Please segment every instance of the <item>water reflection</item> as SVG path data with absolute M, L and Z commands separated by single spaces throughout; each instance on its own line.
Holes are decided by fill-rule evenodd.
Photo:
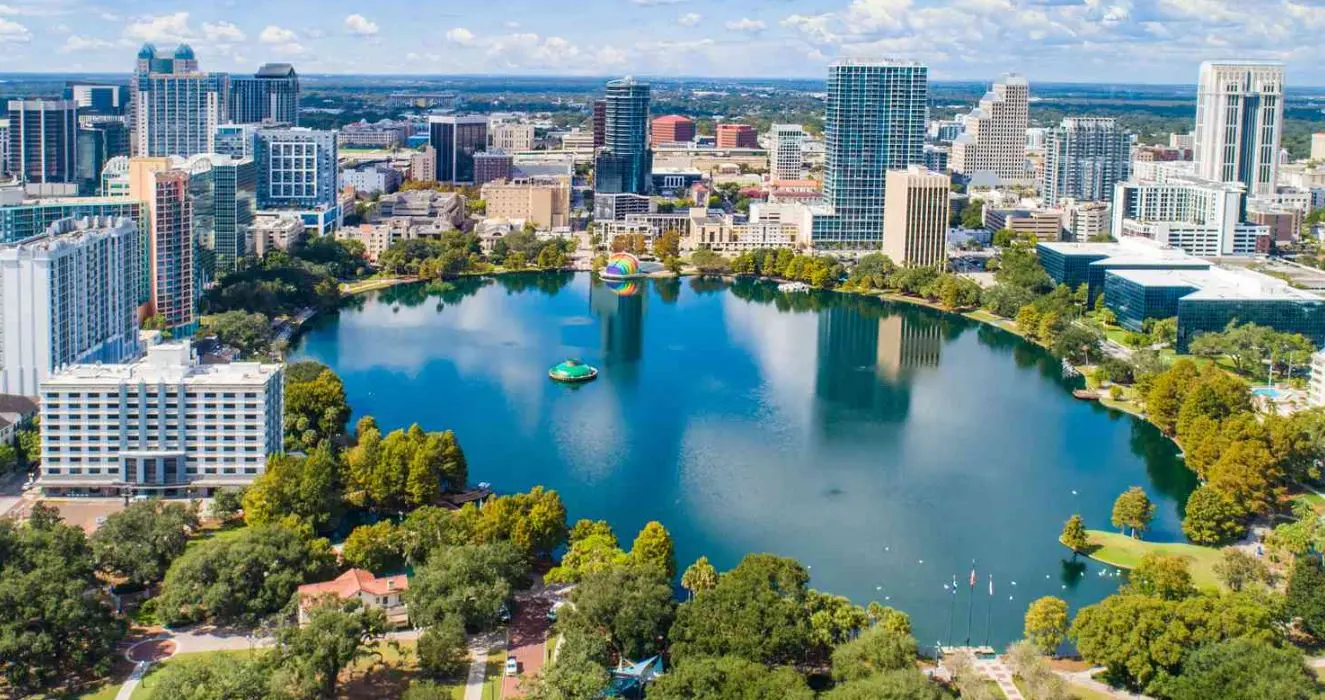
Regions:
M 626 282 L 630 287 L 613 287 L 600 281 L 595 281 L 590 288 L 589 300 L 591 313 L 597 318 L 601 329 L 603 362 L 608 368 L 630 365 L 641 360 L 643 347 L 644 311 L 646 295 L 639 294 L 635 281 Z

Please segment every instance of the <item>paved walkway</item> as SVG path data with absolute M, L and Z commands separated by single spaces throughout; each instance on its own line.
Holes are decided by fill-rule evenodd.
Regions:
M 974 667 L 987 677 L 996 682 L 1008 700 L 1025 700 L 1023 695 L 1013 682 L 1013 674 L 1010 668 L 999 657 L 992 659 L 974 659 Z
M 1114 688 L 1095 679 L 1094 676 L 1106 670 L 1104 667 L 1095 667 L 1077 672 L 1054 671 L 1061 677 L 1067 680 L 1072 684 L 1080 686 L 1114 698 L 1133 700 L 1154 700 L 1148 696 L 1132 693 Z
M 473 661 L 469 668 L 464 695 L 464 700 L 484 700 L 482 696 L 486 677 L 486 666 L 488 658 L 487 649 L 473 651 Z
M 137 663 L 130 676 L 120 688 L 116 696 L 115 700 L 129 700 L 152 662 L 143 661 Z

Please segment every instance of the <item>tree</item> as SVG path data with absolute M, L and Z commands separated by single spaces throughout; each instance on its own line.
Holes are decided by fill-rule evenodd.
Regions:
M 433 504 L 444 491 L 458 491 L 466 486 L 468 475 L 467 461 L 453 431 L 425 432 L 416 422 L 407 430 L 396 429 L 383 438 L 375 423 L 361 422 L 357 442 L 346 454 L 348 484 L 356 499 L 371 507 L 395 511 L 401 511 Z
M 678 232 L 674 231 L 667 231 L 653 241 L 653 253 L 660 259 L 664 259 L 679 256 L 680 252 L 680 236 Z
M 545 581 L 560 583 L 576 582 L 586 575 L 624 567 L 630 563 L 630 557 L 620 549 L 615 535 L 608 524 L 602 521 L 595 522 L 580 520 L 570 534 L 570 547 L 558 566 L 552 568 L 544 577 Z
M 282 454 L 269 457 L 265 471 L 246 489 L 243 499 L 243 506 L 246 522 L 252 525 L 274 524 L 289 518 L 306 525 L 316 532 L 328 531 L 341 510 L 342 484 L 340 459 L 328 442 L 322 442 L 305 457 Z
M 1302 629 L 1317 639 L 1325 637 L 1325 571 L 1318 556 L 1298 556 L 1295 561 L 1289 577 L 1286 593 L 1286 607 L 1288 614 L 1298 621 Z
M 943 659 L 943 663 L 950 672 L 960 697 L 964 700 L 997 700 L 1001 692 L 990 688 L 985 675 L 975 666 L 973 658 L 969 654 L 960 652 Z
M 61 523 L 58 511 L 38 502 L 26 524 L 0 517 L 0 674 L 8 691 L 19 697 L 46 693 L 77 678 L 108 673 L 115 655 L 115 647 L 124 634 L 124 626 L 100 596 L 88 594 L 101 585 L 94 574 L 94 559 L 83 530 Z
M 703 591 L 711 590 L 718 584 L 718 574 L 705 555 L 701 556 L 682 574 L 681 584 L 689 593 L 691 598 Z
M 1240 549 L 1231 548 L 1223 550 L 1221 561 L 1215 564 L 1214 571 L 1229 589 L 1235 591 L 1241 591 L 1244 586 L 1253 583 L 1269 583 L 1270 574 L 1266 566 L 1257 558 Z
M 1016 313 L 1015 322 L 1024 335 L 1033 340 L 1038 337 L 1041 319 L 1039 313 L 1033 306 L 1028 304 L 1020 308 Z
M 164 503 L 160 499 L 131 503 L 124 510 L 109 516 L 91 539 L 92 550 L 99 569 L 114 577 L 124 578 L 129 585 L 142 588 L 161 580 L 172 561 L 184 552 L 190 530 L 198 526 L 196 509 L 180 503 Z
M 1146 530 L 1155 513 L 1155 507 L 1141 487 L 1133 486 L 1118 497 L 1114 503 L 1111 519 L 1113 526 L 1123 529 L 1130 528 L 1133 539 Z
M 1270 698 L 1281 700 L 1308 700 L 1319 697 L 1321 689 L 1300 651 L 1291 647 L 1281 648 L 1262 642 L 1245 639 L 1234 639 L 1202 647 L 1194 652 L 1184 661 L 1181 674 L 1166 689 L 1166 695 L 1174 700 L 1204 700 L 1217 697 L 1226 700 L 1259 700 Z
M 649 700 L 813 700 L 814 694 L 802 676 L 792 668 L 771 668 L 739 657 L 720 657 L 716 658 L 698 658 L 679 664 L 657 680 L 649 690 Z
M 157 609 L 168 624 L 207 620 L 218 624 L 253 623 L 285 607 L 300 584 L 329 578 L 334 572 L 335 559 L 327 540 L 316 539 L 279 525 L 257 525 L 248 527 L 232 537 L 204 541 L 176 560 L 168 570 L 157 601 Z
M 724 258 L 711 250 L 705 249 L 701 249 L 693 252 L 690 257 L 690 263 L 697 268 L 703 274 L 720 273 L 726 271 L 728 267 L 728 261 Z
M 1024 688 L 1025 695 L 1032 700 L 1063 700 L 1072 696 L 1067 692 L 1066 682 L 1054 672 L 1039 650 L 1031 641 L 1023 640 L 1011 645 L 1004 656 L 1012 670 L 1014 676 L 1020 679 L 1019 687 Z
M 426 563 L 417 570 L 405 595 L 409 605 L 412 621 L 423 626 L 434 625 L 451 616 L 463 623 L 467 629 L 477 631 L 493 629 L 499 622 L 501 607 L 529 574 L 528 562 L 519 549 L 508 541 L 487 544 L 446 547 L 430 555 Z
M 914 668 L 917 652 L 917 643 L 910 634 L 896 632 L 881 626 L 873 626 L 855 639 L 844 643 L 833 650 L 831 660 L 833 678 L 838 681 L 861 680 L 882 672 Z
M 1055 597 L 1045 596 L 1033 601 L 1025 614 L 1024 632 L 1026 638 L 1041 654 L 1054 655 L 1067 637 L 1069 622 L 1067 602 Z
M 961 227 L 970 229 L 983 228 L 983 217 L 984 201 L 977 199 L 969 202 L 961 211 Z
M 1185 357 L 1178 360 L 1166 371 L 1157 376 L 1153 381 L 1146 397 L 1147 417 L 1161 430 L 1170 435 L 1176 432 L 1178 418 L 1188 387 L 1194 383 L 1200 373 L 1195 363 Z
M 287 448 L 294 450 L 309 450 L 324 441 L 333 440 L 344 432 L 350 413 L 343 384 L 337 375 L 324 365 L 311 361 L 301 361 L 287 366 L 285 392 L 285 419 Z
M 598 700 L 610 680 L 607 670 L 609 651 L 604 639 L 596 635 L 566 634 L 558 647 L 555 659 L 541 671 L 531 683 L 520 685 L 531 700 Z
M 223 523 L 227 523 L 242 510 L 243 489 L 220 489 L 214 494 L 210 509 L 210 515 Z
M 382 521 L 371 525 L 362 525 L 351 531 L 344 544 L 342 555 L 345 562 L 355 567 L 362 568 L 377 574 L 382 574 L 397 568 L 403 563 L 403 555 L 400 531 L 389 521 Z
M 1150 552 L 1143 556 L 1139 564 L 1129 573 L 1127 589 L 1130 593 L 1157 597 L 1167 600 L 1180 600 L 1196 593 L 1186 559 L 1177 556 Z
M 1150 331 L 1150 339 L 1153 344 L 1172 345 L 1176 342 L 1177 336 L 1177 317 L 1170 317 L 1169 318 L 1159 319 L 1154 323 Z
M 275 653 L 282 671 L 289 675 L 292 685 L 321 698 L 334 698 L 338 677 L 343 669 L 367 653 L 369 642 L 387 631 L 385 615 L 381 608 L 365 606 L 357 597 L 344 600 L 333 594 L 315 603 L 306 612 L 307 621 L 304 625 L 284 627 L 277 631 Z
M 1218 460 L 1209 470 L 1208 481 L 1210 487 L 1220 490 L 1236 503 L 1255 514 L 1267 514 L 1272 511 L 1283 488 L 1283 474 L 1279 461 L 1272 455 L 1262 440 L 1236 440 L 1225 447 Z
M 1053 342 L 1052 350 L 1054 354 L 1067 360 L 1073 364 L 1082 365 L 1098 362 L 1103 356 L 1103 336 L 1099 331 L 1080 325 L 1074 324 L 1068 326 L 1061 331 Z
M 424 630 L 417 641 L 417 650 L 420 668 L 431 677 L 441 680 L 460 677 L 468 666 L 469 655 L 463 622 L 457 618 L 447 617 L 436 624 Z
M 430 553 L 446 544 L 464 544 L 455 534 L 458 528 L 451 512 L 439 506 L 424 506 L 410 512 L 397 528 L 402 553 L 406 560 L 417 565 L 425 561 Z
M 837 685 L 826 693 L 820 696 L 824 700 L 945 700 L 951 697 L 942 687 L 918 670 L 910 669 L 885 672 L 865 679 L 852 681 Z
M 1089 548 L 1090 544 L 1083 520 L 1079 514 L 1073 514 L 1065 524 L 1060 537 L 1060 541 L 1072 550 L 1074 556 L 1079 553 L 1084 552 Z
M 1204 545 L 1219 545 L 1242 538 L 1246 531 L 1245 520 L 1247 513 L 1241 508 L 1224 492 L 1205 484 L 1192 492 L 1187 503 L 1182 524 L 1183 532 L 1191 542 Z
M 158 668 L 150 679 L 151 693 L 157 697 L 185 700 L 264 700 L 281 696 L 272 689 L 272 665 L 266 653 L 249 656 L 233 654 L 208 654 L 205 659 L 177 659 Z
M 559 628 L 567 632 L 602 636 L 616 655 L 630 659 L 646 658 L 662 651 L 662 642 L 674 618 L 675 610 L 670 578 L 664 578 L 657 569 L 632 567 L 589 574 L 574 589 L 571 598 L 572 604 L 559 622 Z
M 747 555 L 737 567 L 721 576 L 716 587 L 679 608 L 670 635 L 672 657 L 678 665 L 689 659 L 702 656 L 736 656 L 760 663 L 772 665 L 797 662 L 813 654 L 826 655 L 827 650 L 813 644 L 808 612 L 806 608 L 808 573 L 801 565 L 793 560 L 766 554 Z
M 633 563 L 638 566 L 653 567 L 663 573 L 666 579 L 670 580 L 676 575 L 676 566 L 673 543 L 670 535 L 660 522 L 650 521 L 641 531 L 633 542 L 630 554 Z
M 19 464 L 19 451 L 14 445 L 6 443 L 0 443 L 0 474 L 6 474 L 14 470 Z
M 232 310 L 206 317 L 199 329 L 199 335 L 215 334 L 220 344 L 238 349 L 242 355 L 250 357 L 267 354 L 272 338 L 272 322 L 261 313 Z

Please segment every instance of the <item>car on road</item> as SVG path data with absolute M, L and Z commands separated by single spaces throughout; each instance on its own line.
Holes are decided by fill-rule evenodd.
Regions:
M 519 665 L 518 660 L 514 657 L 508 657 L 505 662 L 504 673 L 507 676 L 515 676 L 519 674 Z

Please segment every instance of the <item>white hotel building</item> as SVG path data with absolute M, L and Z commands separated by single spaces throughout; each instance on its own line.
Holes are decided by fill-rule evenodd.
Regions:
M 142 257 L 139 229 L 127 218 L 91 217 L 56 221 L 42 235 L 18 244 L 0 247 L 0 393 L 36 396 L 41 382 L 61 366 L 79 363 L 118 363 L 139 353 L 137 313 L 142 272 Z
M 284 365 L 241 362 L 203 366 L 188 340 L 149 346 L 145 357 L 129 365 L 73 365 L 53 375 L 41 385 L 42 472 L 37 483 L 50 496 L 75 492 L 114 495 L 136 493 L 155 495 L 207 495 L 219 487 L 239 487 L 254 481 L 265 469 L 268 455 L 283 450 Z

